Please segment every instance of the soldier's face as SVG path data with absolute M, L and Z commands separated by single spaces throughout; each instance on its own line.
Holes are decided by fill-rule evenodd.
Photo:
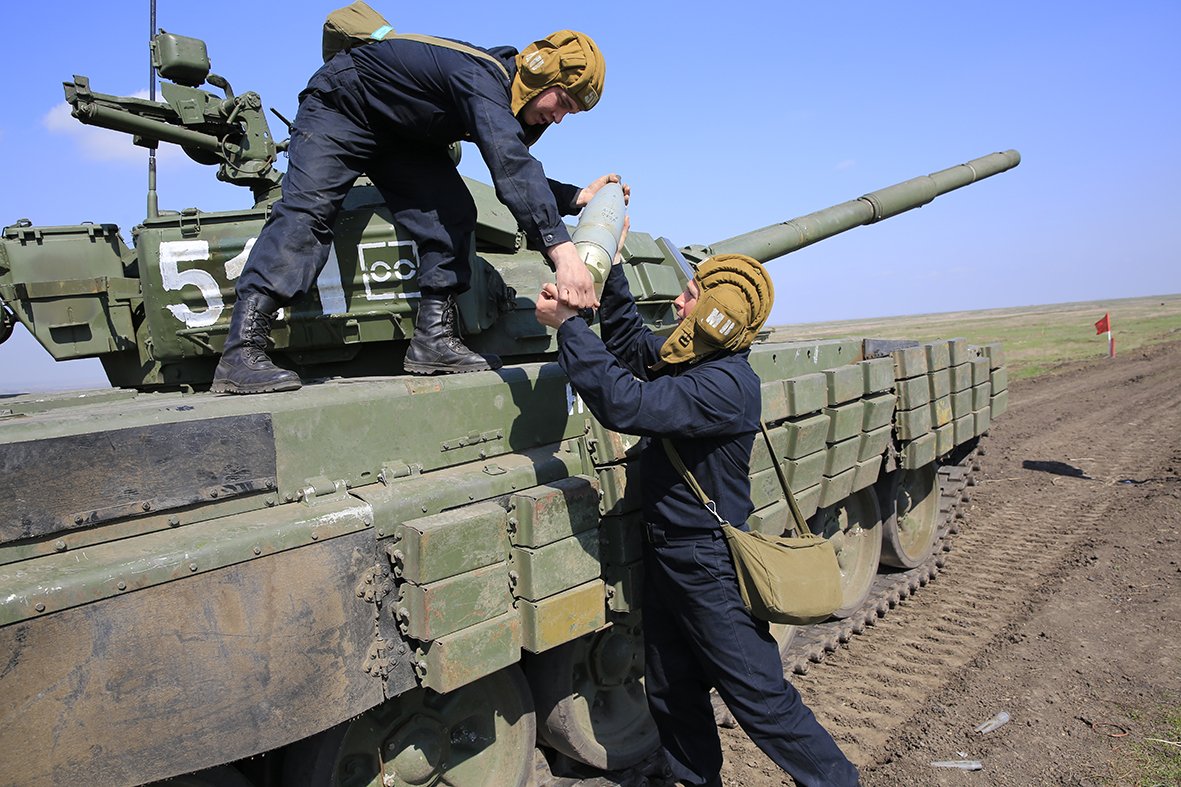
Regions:
M 524 122 L 529 125 L 538 125 L 559 124 L 566 115 L 580 112 L 580 107 L 564 88 L 556 86 L 546 89 L 529 101 L 521 111 Z
M 682 321 L 688 317 L 696 307 L 700 292 L 695 280 L 690 279 L 685 289 L 674 301 L 674 308 L 678 321 Z

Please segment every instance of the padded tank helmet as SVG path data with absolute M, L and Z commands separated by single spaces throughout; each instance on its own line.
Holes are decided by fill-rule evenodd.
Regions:
M 530 100 L 548 88 L 557 86 L 565 88 L 583 111 L 593 109 L 602 95 L 605 71 L 605 62 L 599 49 L 590 37 L 576 31 L 561 30 L 531 44 L 516 56 L 517 71 L 511 86 L 511 111 L 517 116 Z
M 764 266 L 749 256 L 738 254 L 723 254 L 709 258 L 698 266 L 694 278 L 699 291 L 697 302 L 692 312 L 683 319 L 661 348 L 660 357 L 664 363 L 674 364 L 698 360 L 719 350 L 740 351 L 748 348 L 769 316 L 774 298 L 773 282 Z

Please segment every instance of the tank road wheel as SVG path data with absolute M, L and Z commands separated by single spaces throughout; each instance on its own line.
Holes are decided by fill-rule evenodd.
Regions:
M 839 503 L 819 511 L 809 525 L 811 530 L 832 542 L 840 569 L 843 595 L 841 607 L 833 613 L 833 617 L 844 618 L 853 613 L 862 603 L 868 594 L 877 571 L 882 551 L 882 530 L 879 504 L 873 492 L 871 488 L 855 492 Z
M 500 785 L 525 787 L 532 772 L 536 730 L 536 721 L 529 688 L 519 667 L 514 665 L 444 695 L 421 687 L 404 693 L 352 720 L 292 745 L 285 756 L 285 785 L 308 785 L 312 787 L 407 787 Z
M 934 462 L 914 470 L 899 470 L 887 490 L 887 495 L 884 499 L 886 517 L 883 529 L 882 562 L 889 566 L 904 569 L 914 568 L 927 559 L 932 552 L 938 531 L 939 497 L 937 469 Z
M 617 623 L 607 628 L 532 657 L 526 667 L 536 703 L 540 738 L 554 749 L 578 761 L 599 769 L 614 770 L 635 765 L 658 746 L 658 735 L 648 710 L 643 683 L 643 647 L 639 618 Z

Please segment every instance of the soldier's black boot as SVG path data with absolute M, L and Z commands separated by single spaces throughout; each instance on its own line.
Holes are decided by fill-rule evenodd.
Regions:
M 223 354 L 215 373 L 211 390 L 216 393 L 247 394 L 295 390 L 302 386 L 297 373 L 277 367 L 266 354 L 271 323 L 277 309 L 276 301 L 265 295 L 251 295 L 238 301 L 234 308 Z
M 425 297 L 421 300 L 415 326 L 415 332 L 405 356 L 404 367 L 406 371 L 414 374 L 459 373 L 501 368 L 501 359 L 494 354 L 482 355 L 474 352 L 464 345 L 458 335 L 457 318 L 454 300 L 451 296 L 444 299 L 429 298 Z

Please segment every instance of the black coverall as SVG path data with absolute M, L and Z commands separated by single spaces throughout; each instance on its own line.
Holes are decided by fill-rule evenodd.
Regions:
M 671 437 L 684 462 L 715 502 L 721 517 L 745 529 L 750 512 L 749 459 L 761 412 L 760 381 L 748 362 L 749 351 L 721 352 L 693 364 L 664 367 L 661 374 L 649 372 L 664 341 L 642 325 L 621 264 L 609 274 L 601 300 L 602 341 L 578 317 L 559 326 L 559 363 L 595 417 L 612 430 L 650 437 L 640 457 L 646 539 L 643 614 L 648 699 L 673 776 L 685 784 L 719 784 L 722 755 L 708 690 L 715 686 L 743 729 L 766 754 L 802 785 L 856 785 L 859 775 L 784 677 L 778 649 L 767 624 L 751 617 L 742 603 L 730 553 L 721 529 L 668 460 L 659 438 Z
M 448 144 L 464 138 L 476 143 L 489 169 L 497 194 L 533 244 L 547 247 L 570 239 L 560 216 L 575 214 L 579 187 L 547 180 L 541 165 L 527 150 L 544 127 L 523 127 L 510 110 L 510 79 L 515 74 L 514 49 L 502 47 L 486 51 L 504 63 L 509 79 L 494 64 L 474 55 L 418 41 L 392 38 L 338 54 L 314 74 L 301 96 L 289 146 L 289 166 L 282 182 L 282 195 L 252 250 L 237 285 L 238 298 L 263 293 L 283 305 L 307 294 L 329 256 L 334 224 L 345 197 L 358 175 L 369 175 L 399 224 L 419 246 L 418 290 L 425 296 L 443 297 L 467 290 L 470 279 L 471 240 L 476 221 L 476 207 L 448 153 Z

